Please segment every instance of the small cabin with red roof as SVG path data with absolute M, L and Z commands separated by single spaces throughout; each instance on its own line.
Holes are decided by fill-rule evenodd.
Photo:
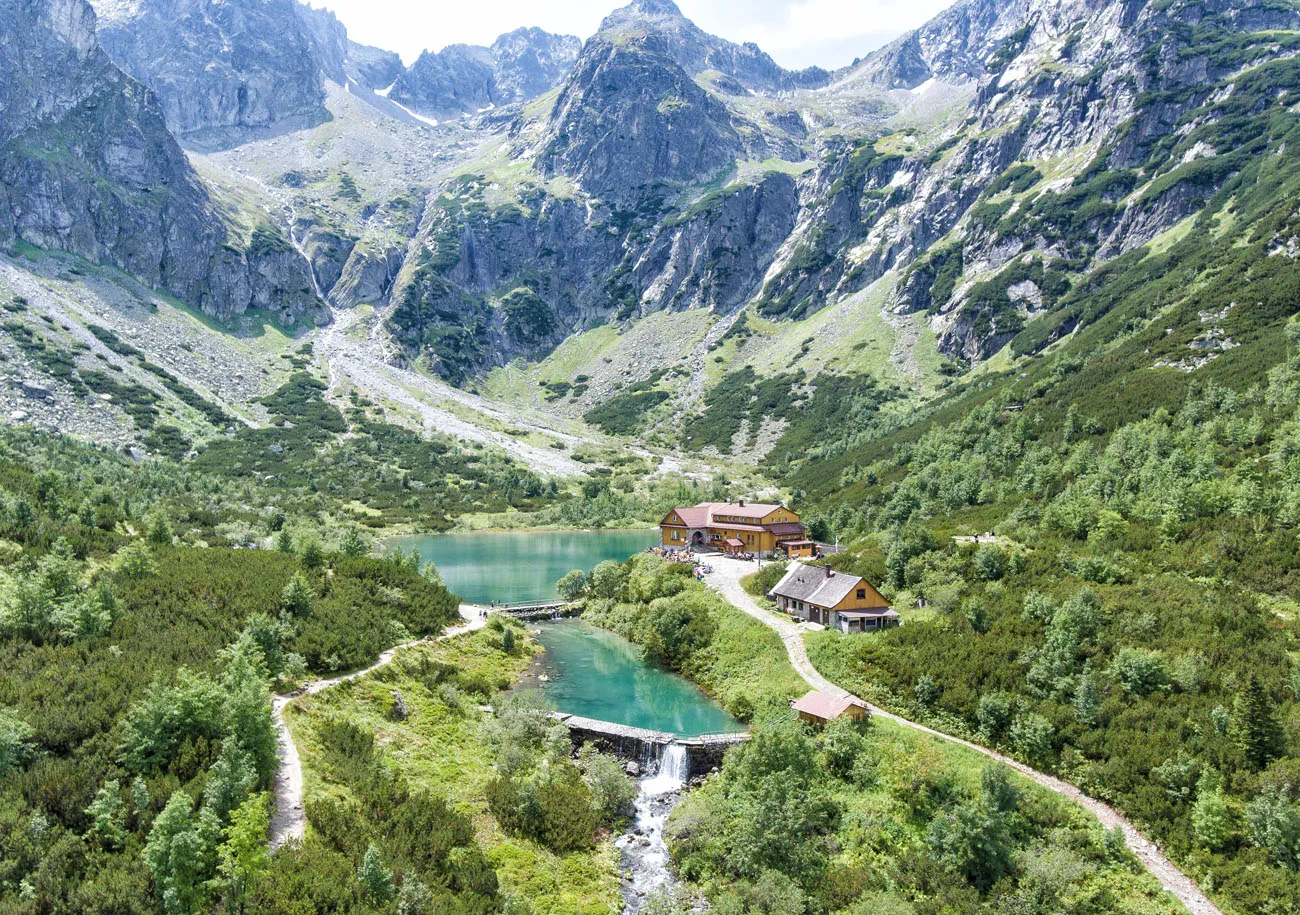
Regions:
M 703 503 L 693 506 L 674 509 L 660 523 L 662 548 L 676 550 L 712 550 L 733 553 L 749 553 L 767 557 L 775 555 L 786 543 L 806 540 L 806 530 L 797 513 L 781 504 L 767 503 L 751 503 L 741 500 L 733 503 Z
M 868 716 L 868 708 L 862 701 L 852 696 L 838 697 L 829 695 L 816 690 L 811 690 L 801 698 L 791 702 L 791 708 L 798 714 L 799 718 L 805 722 L 823 726 L 844 716 L 854 719 L 861 719 Z

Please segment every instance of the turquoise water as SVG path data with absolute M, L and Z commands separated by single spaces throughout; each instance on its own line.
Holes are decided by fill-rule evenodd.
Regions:
M 570 531 L 475 533 L 416 536 L 396 539 L 389 545 L 407 552 L 418 550 L 423 561 L 435 563 L 449 589 L 470 603 L 521 603 L 549 600 L 557 597 L 555 582 L 572 569 L 589 571 L 604 560 L 620 561 L 659 543 L 659 530 L 590 532 Z
M 638 647 L 616 635 L 578 620 L 567 620 L 540 624 L 540 640 L 546 649 L 541 661 L 548 680 L 538 684 L 557 711 L 686 737 L 743 731 L 745 727 L 685 678 L 645 662 Z

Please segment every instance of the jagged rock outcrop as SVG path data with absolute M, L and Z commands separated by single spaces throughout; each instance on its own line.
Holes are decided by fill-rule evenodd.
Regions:
M 328 288 L 331 302 L 337 305 L 349 307 L 364 303 L 375 304 L 387 299 L 405 259 L 407 241 L 416 234 L 421 218 L 421 209 L 405 196 L 388 200 L 372 217 L 371 226 L 382 230 L 370 232 L 350 248 L 337 279 Z
M 1194 151 L 1176 138 L 1200 106 L 1210 104 L 1222 81 L 1240 69 L 1243 56 L 1227 49 L 1254 42 L 1253 62 L 1289 52 L 1268 40 L 1266 29 L 1292 30 L 1300 20 L 1297 10 L 1242 0 L 1153 4 L 1084 0 L 967 0 L 837 77 L 837 88 L 912 89 L 934 81 L 977 86 L 967 119 L 932 147 L 884 155 L 869 141 L 827 157 L 802 186 L 804 205 L 797 228 L 779 256 L 758 305 L 772 314 L 798 314 L 900 269 L 899 310 L 928 312 L 944 352 L 970 360 L 984 359 L 1013 339 L 1036 312 L 1051 308 L 1074 277 L 1100 262 L 1142 245 L 1201 207 L 1236 172 L 1215 150 Z M 1021 296 L 1029 272 L 1048 287 L 1046 294 Z
M 324 8 L 318 9 L 296 2 L 293 7 L 302 24 L 318 66 L 325 77 L 343 86 L 350 80 L 365 89 L 380 90 L 391 85 L 404 69 L 399 54 L 357 43 L 349 39 L 346 28 L 330 10 Z
M 683 15 L 673 0 L 636 0 L 605 17 L 600 30 L 610 40 L 652 32 L 664 39 L 666 49 L 691 77 L 711 70 L 720 73 L 747 91 L 769 93 L 824 86 L 831 75 L 825 70 L 815 66 L 799 71 L 786 71 L 754 43 L 736 44 L 706 33 Z
M 544 94 L 559 85 L 571 71 L 581 50 L 582 42 L 574 36 L 550 34 L 538 28 L 522 28 L 499 36 L 491 46 L 497 97 L 495 104 L 499 105 L 528 100 Z
M 536 28 L 523 28 L 500 36 L 491 46 L 451 45 L 436 53 L 425 51 L 411 67 L 397 77 L 388 97 L 431 118 L 448 119 L 528 100 L 549 91 L 561 82 L 572 68 L 582 44 L 576 37 L 555 35 Z
M 261 133 L 319 123 L 328 116 L 323 104 L 322 68 L 338 63 L 319 60 L 313 33 L 299 14 L 294 0 L 98 0 L 102 15 L 98 33 L 105 50 L 123 70 L 158 93 L 169 127 L 185 143 L 201 149 L 223 148 Z
M 248 241 L 230 238 L 201 184 L 165 124 L 159 102 L 150 91 L 121 72 L 97 43 L 94 12 L 85 0 L 0 0 L 0 163 L 0 245 L 8 249 L 18 240 L 111 264 L 220 318 L 230 317 L 252 307 L 272 308 L 287 319 L 322 317 L 301 257 L 269 227 Z
M 576 67 L 557 100 L 537 162 L 543 174 L 566 174 L 592 195 L 622 199 L 638 196 L 657 183 L 705 180 L 743 155 L 746 148 L 727 108 L 695 82 L 677 63 L 664 39 L 653 33 L 615 40 L 603 33 L 589 40 Z
M 843 86 L 872 85 L 890 89 L 913 89 L 933 78 L 956 82 L 978 79 L 986 74 L 990 56 L 1031 16 L 1034 0 L 961 0 L 917 30 L 903 36 L 847 68 L 835 77 Z
M 317 65 L 323 75 L 342 85 L 348 77 L 347 68 L 349 41 L 346 28 L 330 10 L 323 8 L 317 9 L 306 4 L 294 2 L 293 10 L 302 26 L 304 35 L 309 44 Z
M 356 43 L 348 40 L 345 64 L 348 74 L 357 84 L 372 90 L 382 90 L 392 86 L 405 70 L 400 56 L 394 52 Z
M 448 378 L 459 380 L 469 371 L 505 364 L 520 355 L 537 358 L 573 332 L 611 320 L 626 320 L 655 311 L 706 308 L 726 314 L 742 306 L 758 288 L 771 257 L 793 226 L 799 199 L 793 178 L 771 173 L 757 183 L 730 188 L 706 197 L 673 218 L 640 217 L 579 198 L 528 197 L 522 207 L 487 208 L 476 205 L 483 188 L 470 179 L 461 180 L 435 203 L 393 289 L 390 325 L 396 336 Z

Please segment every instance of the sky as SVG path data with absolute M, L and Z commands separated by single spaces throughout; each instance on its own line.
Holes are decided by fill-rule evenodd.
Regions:
M 784 67 L 795 69 L 816 64 L 831 69 L 842 66 L 925 22 L 955 0 L 676 0 L 683 13 L 705 30 L 735 42 L 754 41 Z M 440 0 L 309 0 L 310 5 L 332 9 L 355 41 L 398 52 L 409 65 L 425 49 L 436 51 L 451 43 L 490 45 L 497 35 L 523 26 L 537 26 L 551 32 L 588 37 L 595 32 L 605 15 L 628 0 L 478 0 L 471 2 Z

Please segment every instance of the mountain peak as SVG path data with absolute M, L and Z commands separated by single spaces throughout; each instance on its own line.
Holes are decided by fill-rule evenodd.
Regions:
M 652 17 L 684 17 L 679 7 L 671 0 L 636 0 L 618 12 L 629 12 Z
M 502 34 L 488 47 L 469 45 L 450 45 L 438 52 L 425 51 L 413 65 L 398 77 L 389 96 L 394 100 L 438 119 L 452 118 L 533 98 L 548 91 L 563 81 L 572 68 L 581 49 L 581 41 L 574 36 L 556 35 L 535 27 L 524 27 Z
M 822 86 L 829 75 L 818 67 L 795 73 L 784 69 L 754 43 L 737 44 L 707 33 L 686 17 L 672 0 L 634 0 L 630 4 L 611 12 L 601 24 L 600 33 L 653 31 L 663 38 L 671 54 L 690 76 L 713 70 L 725 74 L 749 91 L 764 93 Z

